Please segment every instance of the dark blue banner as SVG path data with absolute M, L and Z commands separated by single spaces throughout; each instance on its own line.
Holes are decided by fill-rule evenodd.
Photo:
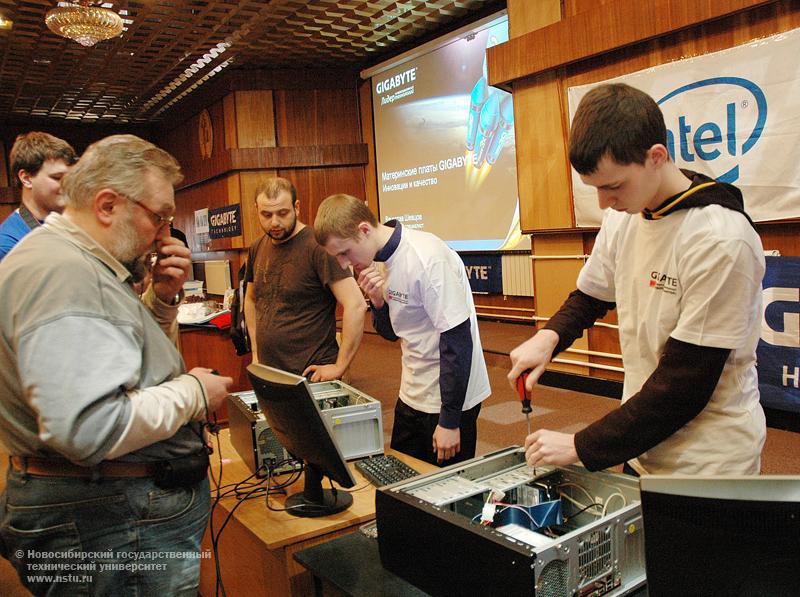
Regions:
M 209 209 L 209 234 L 211 239 L 233 237 L 242 235 L 242 229 L 239 204 L 217 208 Z
M 502 273 L 502 266 L 501 255 L 461 254 L 460 256 L 464 263 L 472 292 L 503 294 Z
M 762 332 L 757 351 L 759 386 L 762 404 L 766 407 L 800 413 L 800 257 L 766 257 L 767 267 L 763 285 L 763 299 L 764 317 L 762 323 Z

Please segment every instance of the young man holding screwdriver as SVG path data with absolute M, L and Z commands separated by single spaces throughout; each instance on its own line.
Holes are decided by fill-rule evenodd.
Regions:
M 617 308 L 625 376 L 622 406 L 574 435 L 541 429 L 527 436 L 525 445 L 528 464 L 569 464 L 579 460 L 591 471 L 623 463 L 631 474 L 758 474 L 766 424 L 759 399 L 755 360 L 761 317 L 761 281 L 766 267 L 761 242 L 744 210 L 741 192 L 736 187 L 678 167 L 667 152 L 667 133 L 662 112 L 646 93 L 620 83 L 596 87 L 582 99 L 572 123 L 569 159 L 585 183 L 597 188 L 600 208 L 607 208 L 592 254 L 580 273 L 576 289 L 541 331 L 511 352 L 512 367 L 508 377 L 513 386 L 524 371 L 531 370 L 525 385 L 529 392 L 555 354 L 565 349 L 609 309 Z

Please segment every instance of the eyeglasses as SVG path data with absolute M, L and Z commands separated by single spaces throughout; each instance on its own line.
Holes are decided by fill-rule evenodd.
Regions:
M 175 216 L 173 215 L 167 216 L 163 216 L 154 211 L 139 201 L 121 193 L 117 194 L 138 205 L 148 212 L 154 218 L 153 221 L 154 225 L 159 229 L 164 226 L 170 226 L 174 220 Z

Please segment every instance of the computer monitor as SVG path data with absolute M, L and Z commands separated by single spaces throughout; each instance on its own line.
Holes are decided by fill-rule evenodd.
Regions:
M 709 476 L 693 477 L 652 475 L 640 479 L 641 501 L 644 529 L 647 585 L 650 597 L 671 596 L 694 597 L 734 595 L 738 597 L 797 595 L 800 585 L 800 476 Z
M 334 439 L 332 431 L 323 417 L 305 378 L 285 371 L 259 364 L 251 364 L 246 368 L 261 410 L 279 441 L 294 457 L 305 462 L 305 484 L 303 492 L 290 496 L 285 503 L 288 513 L 302 517 L 316 517 L 329 515 L 344 510 L 352 504 L 352 496 L 346 492 L 322 488 L 323 476 L 327 476 L 343 487 L 349 488 L 355 486 L 355 481 Z

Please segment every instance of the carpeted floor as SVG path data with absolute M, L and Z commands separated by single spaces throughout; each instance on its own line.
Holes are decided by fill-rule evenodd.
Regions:
M 533 330 L 530 326 L 481 321 L 480 326 L 483 347 L 487 353 L 487 364 L 493 393 L 484 403 L 479 417 L 477 454 L 484 454 L 500 448 L 523 444 L 527 428 L 518 397 L 505 378 L 511 363 L 507 356 L 509 351 L 529 337 Z M 399 391 L 400 373 L 400 344 L 389 342 L 368 331 L 350 370 L 350 385 L 382 402 L 384 432 L 388 441 L 391 432 L 394 405 Z M 535 390 L 533 397 L 532 427 L 551 429 L 574 433 L 618 406 L 619 400 L 539 385 Z M 766 444 L 762 454 L 762 474 L 800 474 L 800 434 L 768 428 Z
M 500 448 L 523 444 L 527 427 L 516 392 L 509 385 L 506 376 L 510 363 L 507 358 L 508 352 L 531 335 L 533 329 L 529 326 L 481 321 L 480 326 L 483 347 L 487 354 L 488 369 L 493 393 L 483 404 L 478 425 L 478 454 L 484 454 Z M 388 443 L 392 427 L 394 405 L 399 391 L 400 373 L 400 343 L 390 343 L 371 332 L 365 334 L 361 347 L 350 369 L 350 385 L 382 402 L 384 432 Z M 570 432 L 574 432 L 620 405 L 618 400 L 538 385 L 533 397 L 532 426 Z M 762 474 L 800 474 L 800 434 L 768 428 L 766 444 L 762 456 Z M 0 597 L 26 597 L 31 595 L 21 587 L 15 573 L 8 562 L 0 558 Z M 2 458 L 0 464 L 0 485 L 4 484 L 6 459 Z

